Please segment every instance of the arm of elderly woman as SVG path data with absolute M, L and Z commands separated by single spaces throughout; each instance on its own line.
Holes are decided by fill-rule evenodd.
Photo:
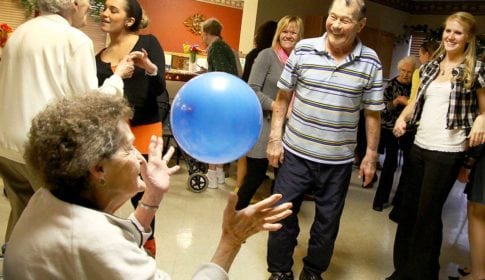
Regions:
M 162 158 L 163 139 L 159 137 L 152 136 L 149 146 L 148 162 L 143 161 L 141 165 L 141 174 L 146 186 L 144 194 L 140 201 L 140 206 L 136 208 L 134 215 L 140 224 L 144 227 L 146 231 L 150 231 L 150 224 L 154 217 L 159 204 L 163 198 L 164 194 L 168 191 L 170 182 L 170 175 L 171 175 L 179 170 L 179 166 L 168 167 L 168 163 L 174 152 L 174 148 L 170 147 L 167 153 Z
M 211 262 L 216 264 L 228 271 L 238 252 L 242 244 L 246 239 L 262 230 L 273 231 L 279 230 L 282 226 L 276 222 L 289 216 L 292 212 L 290 209 L 293 205 L 289 202 L 273 207 L 275 203 L 281 199 L 281 194 L 275 194 L 255 204 L 249 206 L 237 212 L 235 208 L 237 201 L 237 195 L 234 193 L 230 193 L 227 206 L 226 206 L 223 217 L 222 234 L 217 248 L 212 258 Z
M 409 121 L 414 110 L 415 104 L 415 95 L 414 98 L 409 98 L 408 103 L 399 116 L 395 123 L 394 127 L 393 132 L 396 137 L 399 137 L 403 135 L 406 131 L 407 126 L 407 122 Z
M 227 205 L 224 211 L 221 237 L 217 248 L 212 258 L 211 262 L 228 271 L 240 248 L 247 238 L 263 230 L 271 231 L 275 231 L 281 228 L 281 224 L 277 223 L 291 214 L 291 210 L 292 204 L 288 202 L 280 204 L 277 206 L 274 205 L 282 198 L 281 194 L 275 194 L 257 203 L 239 211 L 234 210 L 237 202 L 237 195 L 230 192 Z M 139 223 L 148 231 L 150 230 L 150 223 L 154 217 L 156 210 L 164 195 L 168 191 L 170 180 L 170 175 L 179 170 L 179 166 L 168 167 L 167 163 L 175 151 L 172 146 L 162 158 L 163 140 L 159 137 L 152 136 L 151 142 L 149 146 L 148 162 L 143 162 L 141 169 L 142 176 L 146 184 L 145 193 L 141 199 L 142 205 L 149 205 L 155 207 L 155 211 L 149 207 L 137 207 L 134 214 Z

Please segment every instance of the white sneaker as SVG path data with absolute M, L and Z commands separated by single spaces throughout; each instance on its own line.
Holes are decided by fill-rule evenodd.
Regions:
M 216 167 L 217 181 L 218 184 L 225 184 L 225 174 L 223 168 Z
M 206 175 L 209 181 L 208 184 L 208 188 L 215 189 L 219 188 L 218 187 L 218 183 L 216 170 L 208 170 Z

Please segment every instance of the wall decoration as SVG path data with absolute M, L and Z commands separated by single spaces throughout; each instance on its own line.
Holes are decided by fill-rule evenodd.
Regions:
M 196 35 L 200 35 L 202 30 L 201 29 L 201 25 L 205 20 L 206 19 L 204 15 L 197 13 L 189 17 L 184 21 L 184 25 L 188 28 L 189 31 Z

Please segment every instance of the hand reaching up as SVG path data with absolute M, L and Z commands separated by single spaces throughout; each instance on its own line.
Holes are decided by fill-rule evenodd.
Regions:
M 134 65 L 145 70 L 145 71 L 151 75 L 156 75 L 158 71 L 158 69 L 156 65 L 149 59 L 148 54 L 146 50 L 142 48 L 142 50 L 140 51 L 134 51 L 129 54 L 130 59 L 133 61 Z
M 279 221 L 291 215 L 291 210 L 292 204 L 289 202 L 276 205 L 283 195 L 275 194 L 257 203 L 238 211 L 235 208 L 237 201 L 237 195 L 234 193 L 230 193 L 227 205 L 224 211 L 222 229 L 222 235 L 217 249 L 211 261 L 228 271 L 242 244 L 251 236 L 261 231 L 274 231 L 279 230 L 282 226 Z
M 174 153 L 174 148 L 170 147 L 165 155 L 162 155 L 163 143 L 162 138 L 152 135 L 149 147 L 148 162 L 142 162 L 141 167 L 141 174 L 143 179 L 146 184 L 146 191 L 152 196 L 162 195 L 168 191 L 170 182 L 170 176 L 179 170 L 179 166 L 177 165 L 169 168 L 168 163 Z
M 133 74 L 134 70 L 134 64 L 129 55 L 127 55 L 121 60 L 119 62 L 115 69 L 114 74 L 118 75 L 119 76 L 123 79 L 131 78 Z

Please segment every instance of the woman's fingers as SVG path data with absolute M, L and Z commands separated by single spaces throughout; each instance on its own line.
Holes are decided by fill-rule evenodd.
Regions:
M 165 155 L 163 155 L 162 160 L 166 161 L 166 162 L 170 161 L 170 160 L 172 157 L 175 151 L 175 148 L 172 146 L 171 145 Z
M 150 140 L 149 149 L 149 160 L 152 158 L 161 158 L 162 149 L 163 147 L 163 139 L 154 135 L 152 135 Z

